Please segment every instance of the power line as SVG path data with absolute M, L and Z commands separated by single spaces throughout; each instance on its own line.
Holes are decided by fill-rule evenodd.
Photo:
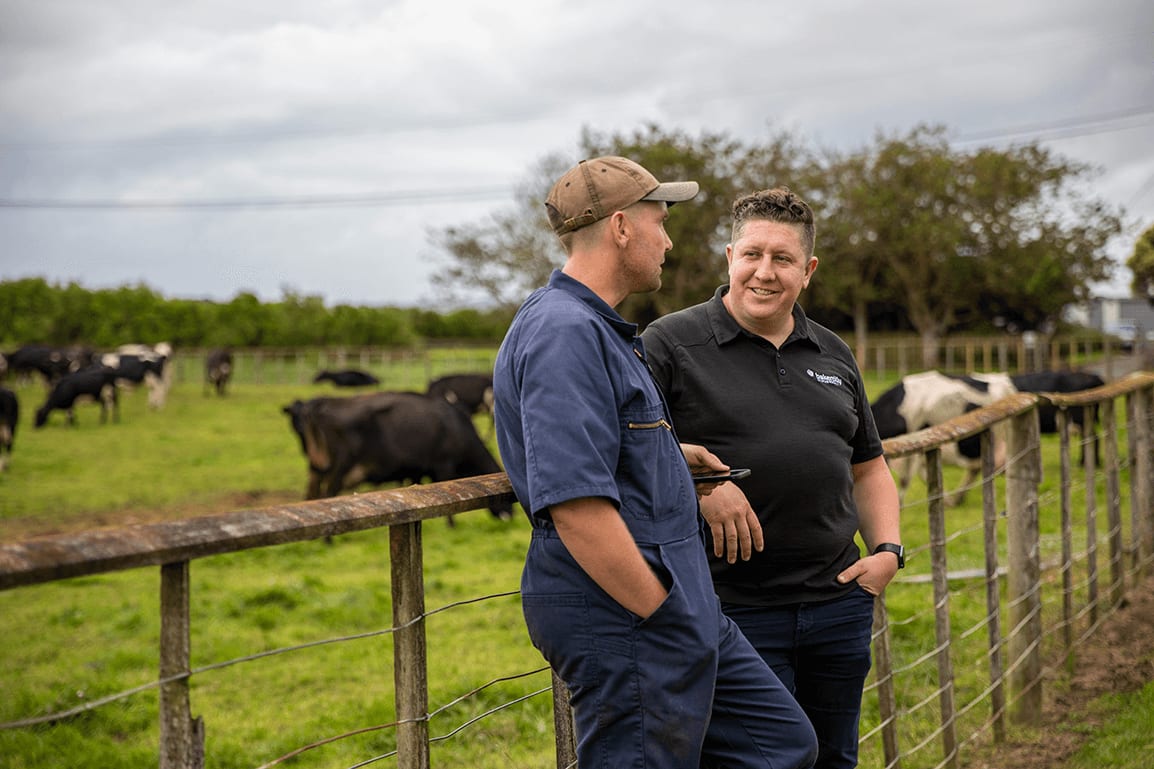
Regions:
M 416 190 L 352 195 L 310 196 L 275 198 L 182 200 L 117 200 L 95 199 L 64 200 L 44 199 L 0 199 L 0 209 L 44 210 L 190 210 L 373 207 L 430 203 L 509 199 L 514 192 L 509 185 L 466 188 Z M 1037 140 L 1050 140 L 1075 137 L 1146 126 L 1154 122 L 1154 106 L 1145 105 L 1112 112 L 1064 118 L 1040 123 L 963 134 L 952 143 L 961 144 L 1029 136 Z M 1131 122 L 1136 118 L 1146 118 L 1136 123 Z
M 1147 120 L 1131 125 L 1120 127 L 1116 124 L 1138 117 L 1154 117 L 1154 105 L 1144 105 L 1137 107 L 1113 112 L 1067 118 L 1009 128 L 995 129 L 964 134 L 953 142 L 962 144 L 995 139 L 1006 139 L 1018 136 L 1029 136 L 1037 140 L 1051 140 L 1055 138 L 1069 138 L 1148 125 L 1151 121 Z
M 514 192 L 509 185 L 467 188 L 403 191 L 354 195 L 312 196 L 276 198 L 184 200 L 118 200 L 84 199 L 72 200 L 33 199 L 0 199 L 0 209 L 108 210 L 181 210 L 263 208 L 269 209 L 338 207 L 368 207 L 504 199 L 509 198 Z

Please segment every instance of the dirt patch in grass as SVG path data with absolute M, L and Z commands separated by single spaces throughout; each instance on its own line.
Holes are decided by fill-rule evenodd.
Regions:
M 976 756 L 971 749 L 965 755 L 967 769 L 1056 769 L 1063 767 L 1095 730 L 1101 728 L 1110 714 L 1091 707 L 1093 701 L 1105 694 L 1136 691 L 1154 680 L 1154 575 L 1131 588 L 1122 605 L 1107 618 L 1095 633 L 1078 647 L 1075 672 L 1071 675 L 1063 674 L 1060 680 L 1046 680 L 1043 692 L 1044 708 L 1041 726 L 1025 734 L 1016 734 L 999 747 L 983 750 Z

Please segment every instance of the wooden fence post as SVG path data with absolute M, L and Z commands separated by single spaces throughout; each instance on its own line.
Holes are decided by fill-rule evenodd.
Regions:
M 1070 457 L 1070 422 L 1068 413 L 1064 410 L 1057 410 L 1056 418 L 1060 442 L 1060 517 L 1061 561 L 1060 570 L 1062 582 L 1062 614 L 1063 640 L 1068 670 L 1073 674 L 1075 667 L 1075 659 L 1071 653 L 1074 645 L 1073 625 L 1074 621 L 1073 552 L 1072 473 Z
M 1095 627 L 1098 621 L 1100 600 L 1099 595 L 1097 488 L 1096 457 L 1092 448 L 1093 442 L 1086 439 L 1094 433 L 1093 421 L 1086 421 L 1090 416 L 1087 406 L 1083 411 L 1082 446 L 1085 487 L 1087 584 L 1087 602 L 1090 626 Z
M 995 475 L 996 476 L 994 440 L 993 431 L 988 430 L 980 434 L 982 477 L 983 529 L 984 533 L 986 595 L 988 623 L 989 655 L 989 670 L 991 685 L 991 714 L 995 742 L 1001 744 L 1005 738 L 1004 719 L 1005 702 L 1004 673 L 1002 659 L 1002 645 L 999 571 Z
M 897 713 L 896 694 L 893 673 L 893 661 L 890 642 L 890 631 L 885 601 L 885 592 L 875 599 L 873 621 L 875 669 L 877 684 L 879 710 L 885 766 L 889 769 L 900 769 L 900 751 L 897 726 Z
M 397 766 L 401 769 L 429 769 L 427 661 L 424 612 L 423 569 L 421 521 L 390 525 L 390 564 L 391 568 L 394 636 L 394 673 L 397 727 Z
M 1007 601 L 1010 608 L 1009 667 L 1011 671 L 1011 689 L 1015 696 L 1011 713 L 1016 722 L 1035 725 L 1040 723 L 1042 707 L 1041 656 L 1042 625 L 1040 584 L 1040 544 L 1038 514 L 1038 487 L 1041 477 L 1041 463 L 1037 412 L 1036 407 L 1010 419 L 1007 454 L 1011 458 L 1006 471 L 1008 561 Z
M 190 647 L 189 582 L 189 561 L 182 561 L 161 566 L 160 606 L 161 616 L 159 675 L 162 682 L 159 694 L 160 720 L 160 769 L 202 769 L 204 760 L 204 731 L 202 719 L 192 719 L 189 696 Z
M 577 760 L 575 742 L 575 730 L 569 700 L 568 688 L 555 671 L 551 671 L 552 675 L 552 685 L 554 720 L 556 761 L 557 769 L 568 769 L 576 766 Z
M 1151 444 L 1154 439 L 1154 430 L 1151 423 L 1154 410 L 1154 389 L 1145 388 L 1132 393 L 1128 400 L 1132 407 L 1131 429 L 1136 435 L 1131 447 L 1132 495 L 1131 513 L 1138 542 L 1137 561 L 1140 575 L 1150 574 L 1150 562 L 1154 555 L 1154 501 L 1152 497 L 1154 486 L 1154 479 L 1151 474 L 1154 469 L 1154 448 Z
M 1117 607 L 1121 602 L 1125 591 L 1123 533 L 1122 529 L 1119 466 L 1115 406 L 1115 401 L 1112 399 L 1101 404 L 1098 410 L 1101 414 L 1102 434 L 1093 445 L 1096 446 L 1105 441 L 1104 469 L 1106 476 L 1106 497 L 1110 562 L 1110 608 Z
M 927 479 L 927 493 L 929 505 L 929 536 L 931 552 L 937 650 L 935 655 L 937 659 L 941 732 L 944 761 L 937 766 L 957 767 L 956 717 L 954 691 L 954 678 L 951 659 L 951 636 L 949 606 L 948 569 L 946 548 L 945 497 L 940 448 L 933 448 L 925 452 Z

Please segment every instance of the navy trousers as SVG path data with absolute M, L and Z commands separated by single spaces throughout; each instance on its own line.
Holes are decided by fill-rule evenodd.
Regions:
M 818 756 L 814 769 L 850 769 L 857 765 L 862 689 L 871 665 L 870 651 L 874 598 L 860 587 L 845 596 L 828 602 L 776 607 L 754 607 L 724 603 L 723 609 L 735 622 L 782 682 L 793 694 L 814 727 L 818 740 Z

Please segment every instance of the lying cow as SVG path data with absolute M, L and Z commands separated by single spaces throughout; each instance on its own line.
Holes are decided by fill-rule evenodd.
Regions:
M 882 440 L 930 427 L 994 402 L 1015 392 L 1011 381 L 1005 374 L 994 374 L 967 376 L 950 376 L 937 371 L 928 371 L 905 376 L 899 383 L 882 394 L 870 406 Z M 947 501 L 951 506 L 963 503 L 968 488 L 980 475 L 980 441 L 975 437 L 941 447 L 942 462 L 961 466 L 967 472 L 962 485 Z M 897 459 L 891 463 L 898 475 L 900 492 L 904 498 L 916 465 L 921 465 L 922 456 Z M 1001 467 L 1005 458 L 1005 442 L 995 429 L 993 436 L 995 466 Z
M 502 470 L 479 436 L 469 417 L 445 400 L 411 392 L 382 392 L 350 397 L 320 397 L 306 401 L 296 400 L 281 410 L 288 415 L 308 460 L 309 474 L 306 499 L 335 496 L 362 483 L 420 483 L 426 476 L 435 482 L 498 472 Z M 512 517 L 512 504 L 500 503 L 489 507 L 493 515 L 504 520 Z
M 204 392 L 207 396 L 210 389 L 214 389 L 218 396 L 224 396 L 227 384 L 231 377 L 233 362 L 233 357 L 230 351 L 223 349 L 213 349 L 206 357 L 205 380 L 205 388 Z
M 370 373 L 354 369 L 335 371 L 323 370 L 312 379 L 314 384 L 329 381 L 338 387 L 362 387 L 379 385 L 379 379 Z
M 76 426 L 74 407 L 77 403 L 91 400 L 101 403 L 101 423 L 107 422 L 110 410 L 116 421 L 119 421 L 119 406 L 116 383 L 117 373 L 115 369 L 100 365 L 94 365 L 63 377 L 55 384 L 44 404 L 36 411 L 34 426 L 39 429 L 45 425 L 51 412 L 55 410 L 65 410 L 70 425 Z
M 0 472 L 5 470 L 10 459 L 19 418 L 19 406 L 17 397 L 14 392 L 5 388 L 0 388 Z

